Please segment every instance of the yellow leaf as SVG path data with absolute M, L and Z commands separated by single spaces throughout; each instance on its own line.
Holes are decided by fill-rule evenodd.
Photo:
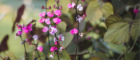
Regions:
M 103 16 L 106 18 L 113 14 L 114 13 L 112 4 L 108 2 L 106 3 L 105 3 L 101 9 L 102 13 L 103 11 Z
M 88 6 L 86 12 L 87 16 L 87 20 L 90 20 L 88 21 L 93 22 L 100 19 L 101 18 L 103 14 L 102 13 L 99 9 L 100 5 L 99 4 L 96 0 L 92 1 L 88 4 Z

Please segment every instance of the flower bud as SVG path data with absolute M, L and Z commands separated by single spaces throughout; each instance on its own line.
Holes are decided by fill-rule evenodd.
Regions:
M 43 4 L 41 8 L 44 9 L 45 8 Z

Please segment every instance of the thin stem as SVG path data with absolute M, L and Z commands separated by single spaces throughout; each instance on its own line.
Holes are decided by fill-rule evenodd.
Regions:
M 31 60 L 34 60 L 35 54 L 35 50 L 33 53 L 33 59 Z
M 57 50 L 57 56 L 58 60 L 61 60 L 59 58 L 59 54 L 58 48 Z M 59 0 L 57 0 L 57 9 L 59 9 Z M 57 48 L 59 47 L 59 43 L 57 40 Z M 58 40 L 60 39 L 57 39 L 56 33 L 55 32 L 55 38 Z M 56 24 L 55 25 L 56 27 Z
M 58 60 L 60 60 L 59 57 L 59 53 L 58 49 L 57 49 L 57 56 Z M 59 44 L 57 40 L 57 47 L 58 48 L 59 46 L 58 44 Z M 55 32 L 55 37 L 58 41 L 56 34 Z M 55 25 L 56 25 L 56 24 L 55 23 Z
M 78 24 L 78 31 L 76 44 L 76 49 L 75 56 L 75 60 L 76 60 L 77 52 L 78 41 L 79 33 L 79 21 Z M 77 11 L 77 7 L 79 0 L 77 0 L 76 7 L 75 6 L 76 14 L 75 19 L 77 19 L 77 14 L 78 16 Z
M 48 33 L 48 40 L 49 48 L 51 48 L 49 38 L 49 31 Z
M 131 2 L 134 0 L 132 0 L 128 2 L 118 10 L 117 10 L 115 14 L 116 14 L 121 10 L 127 5 Z
M 35 43 L 36 49 L 35 51 L 37 51 L 38 57 L 39 58 L 41 59 L 39 60 L 43 60 L 40 58 L 40 55 L 37 49 L 38 44 L 38 40 L 36 45 Z
M 27 54 L 25 45 L 25 41 L 23 40 L 21 34 L 20 36 L 22 43 L 23 41 L 25 52 L 25 60 L 27 60 Z

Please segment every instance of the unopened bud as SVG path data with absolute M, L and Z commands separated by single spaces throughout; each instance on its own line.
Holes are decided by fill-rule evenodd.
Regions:
M 51 6 L 49 6 L 49 9 L 51 9 Z
M 56 8 L 56 5 L 54 4 L 53 8 Z
M 43 4 L 41 8 L 44 9 L 45 8 Z
M 61 10 L 62 10 L 62 5 L 58 8 Z

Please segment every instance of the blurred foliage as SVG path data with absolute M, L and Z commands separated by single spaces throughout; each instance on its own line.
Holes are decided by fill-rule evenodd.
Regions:
M 79 26 L 80 30 L 78 30 L 84 34 L 83 38 L 79 36 L 79 37 L 77 57 L 77 60 L 116 60 L 120 55 L 120 59 L 125 60 L 138 60 L 140 44 L 140 13 L 136 14 L 133 11 L 133 9 L 139 9 L 140 11 L 140 6 L 138 5 L 139 0 L 88 0 L 82 1 L 80 0 L 79 3 L 80 5 L 81 3 L 84 9 L 83 11 L 78 11 L 78 15 L 82 16 L 85 12 L 87 14 L 86 18 L 80 22 Z M 57 54 L 55 54 L 54 58 L 50 58 L 49 55 L 53 53 L 50 51 L 50 47 L 55 46 L 53 39 L 55 37 L 46 33 L 42 33 L 42 28 L 48 25 L 44 24 L 41 24 L 37 21 L 41 18 L 37 15 L 42 11 L 41 6 L 45 4 L 44 0 L 40 1 L 32 0 L 28 0 L 28 2 L 25 0 L 23 2 L 23 6 L 21 3 L 22 1 L 14 2 L 18 0 L 16 0 L 11 2 L 8 2 L 10 0 L 3 0 L 1 1 L 0 2 L 0 17 L 3 16 L 3 18 L 0 18 L 0 38 L 5 37 L 2 39 L 0 39 L 0 54 L 3 58 L 3 60 L 7 59 L 16 60 L 20 60 L 24 59 L 24 52 L 23 45 L 20 45 L 20 38 L 16 37 L 17 39 L 15 40 L 15 33 L 17 32 L 17 28 L 15 26 L 16 23 L 22 24 L 26 25 L 33 20 L 37 20 L 36 22 L 33 27 L 33 31 L 27 34 L 23 34 L 23 37 L 24 41 L 27 37 L 32 43 L 33 40 L 32 35 L 36 35 L 35 34 L 39 35 L 39 42 L 41 42 L 37 45 L 42 45 L 43 47 L 43 52 L 39 52 L 40 56 L 41 54 L 41 59 L 46 59 L 57 60 Z M 66 6 L 73 0 L 60 0 L 59 7 L 62 6 L 62 13 L 63 13 L 60 17 L 62 21 L 61 23 L 57 25 L 58 31 L 59 31 L 56 35 L 62 34 L 65 37 L 64 40 L 59 42 L 64 49 L 62 52 L 59 52 L 60 59 L 67 60 L 73 60 L 75 56 L 76 40 L 76 35 L 72 35 L 70 34 L 70 30 L 74 28 L 78 28 L 78 23 L 75 19 L 75 11 L 74 9 L 70 9 Z M 35 47 L 26 43 L 27 53 L 28 60 L 32 60 Z M 47 11 L 54 11 L 56 10 L 52 7 L 55 5 L 57 6 L 55 0 L 49 0 L 45 3 L 47 7 L 51 6 L 51 10 L 47 9 Z M 40 59 L 36 57 L 38 56 L 36 51 L 35 54 L 35 59 L 40 60 Z M 12 7 L 9 8 L 10 4 L 16 4 L 14 3 L 18 3 Z M 125 6 L 123 5 L 128 4 Z M 7 1 L 8 4 L 6 4 Z M 49 35 L 49 40 L 48 38 Z

